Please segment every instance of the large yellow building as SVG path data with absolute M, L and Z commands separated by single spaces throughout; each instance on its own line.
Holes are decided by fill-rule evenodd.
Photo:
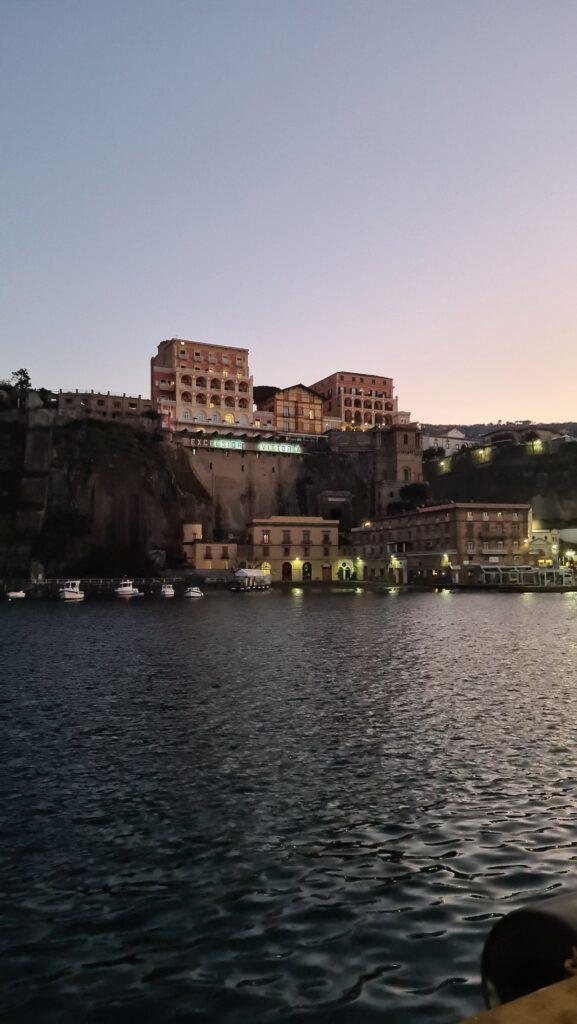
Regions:
M 250 540 L 250 559 L 254 566 L 270 572 L 273 581 L 318 581 L 329 582 L 336 577 L 338 566 L 338 535 L 339 521 L 314 517 L 277 516 L 252 520 L 249 526 Z

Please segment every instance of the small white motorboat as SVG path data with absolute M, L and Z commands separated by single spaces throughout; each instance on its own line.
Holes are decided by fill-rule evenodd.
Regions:
M 63 587 L 59 589 L 59 598 L 66 601 L 76 602 L 83 601 L 85 596 L 84 592 L 80 590 L 80 580 L 70 580 L 65 582 Z
M 14 600 L 23 599 L 26 597 L 26 593 L 22 590 L 18 591 L 8 591 L 7 596 L 8 600 Z
M 126 578 L 124 578 L 115 590 L 115 594 L 119 597 L 126 598 L 130 598 L 143 596 L 143 592 L 133 585 L 133 580 Z
M 164 598 L 174 598 L 175 594 L 174 586 L 170 583 L 166 583 L 161 586 L 160 596 Z
M 200 588 L 196 586 L 190 586 L 185 589 L 184 596 L 186 598 L 203 598 L 204 595 Z

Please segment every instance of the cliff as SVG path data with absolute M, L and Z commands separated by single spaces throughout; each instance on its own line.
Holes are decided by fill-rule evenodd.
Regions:
M 535 519 L 544 526 L 577 526 L 577 444 L 564 444 L 550 451 L 545 444 L 542 451 L 532 451 L 527 445 L 507 445 L 486 449 L 488 461 L 482 462 L 474 451 L 465 451 L 441 462 L 424 463 L 424 471 L 431 490 L 431 500 L 496 502 L 525 502 L 532 505 Z
M 75 421 L 63 423 L 51 409 L 35 409 L 4 417 L 0 422 L 0 575 L 27 574 L 35 563 L 40 563 L 47 575 L 62 573 L 110 574 L 147 571 L 166 560 L 176 565 L 181 558 L 182 520 L 189 516 L 200 517 L 210 500 L 191 469 L 187 456 L 157 433 L 115 422 Z

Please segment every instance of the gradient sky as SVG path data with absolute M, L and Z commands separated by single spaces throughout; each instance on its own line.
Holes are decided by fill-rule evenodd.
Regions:
M 250 347 L 255 384 L 311 383 L 337 368 L 393 375 L 402 407 L 424 422 L 468 422 L 512 418 L 577 419 L 577 8 L 576 0 L 477 0 L 203 0 L 0 0 L 0 208 L 1 288 L 0 378 L 22 364 L 31 370 L 35 385 L 149 393 L 149 358 L 161 339 L 174 336 Z

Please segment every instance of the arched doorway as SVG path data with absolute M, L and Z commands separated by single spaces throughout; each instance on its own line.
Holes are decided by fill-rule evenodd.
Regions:
M 282 581 L 292 581 L 292 566 L 290 562 L 283 562 L 282 567 Z
M 302 577 L 303 581 L 310 580 L 312 577 L 312 564 L 307 561 L 303 563 L 302 570 Z
M 351 576 L 351 569 L 349 565 L 344 561 L 339 567 L 337 572 L 337 576 L 339 580 L 350 580 Z

